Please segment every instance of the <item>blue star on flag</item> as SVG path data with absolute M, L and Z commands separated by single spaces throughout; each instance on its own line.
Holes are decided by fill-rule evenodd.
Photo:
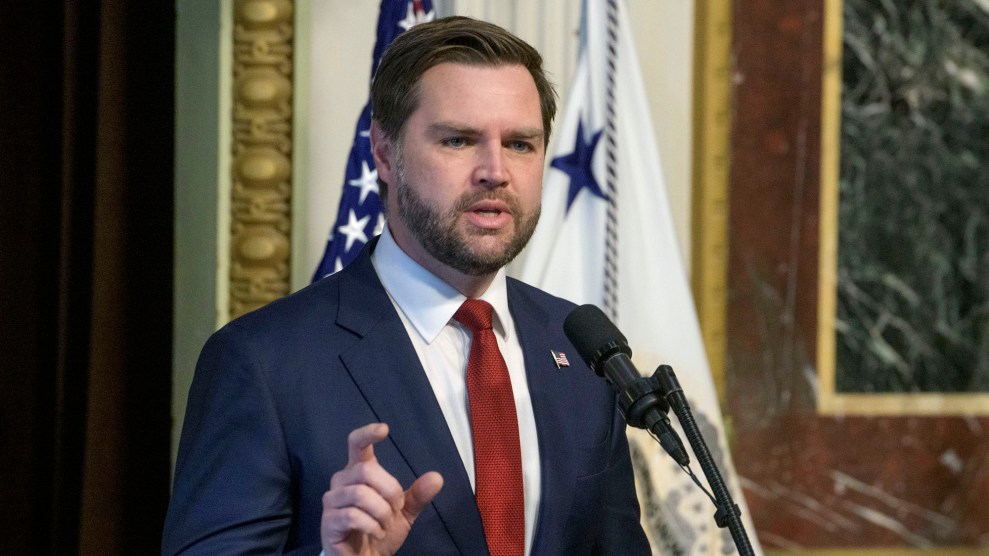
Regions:
M 586 141 L 583 125 L 582 118 L 578 123 L 578 128 L 576 134 L 576 144 L 572 153 L 554 158 L 550 165 L 564 172 L 569 176 L 570 180 L 566 210 L 568 213 L 579 192 L 585 188 L 593 195 L 606 199 L 605 195 L 597 181 L 592 168 L 592 163 L 594 152 L 602 135 L 603 130 L 599 130 L 591 136 L 590 141 Z

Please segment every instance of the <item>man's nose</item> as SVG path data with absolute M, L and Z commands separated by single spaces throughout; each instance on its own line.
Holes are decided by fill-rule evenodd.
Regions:
M 505 153 L 502 145 L 493 145 L 484 148 L 479 151 L 477 164 L 475 170 L 474 182 L 485 187 L 499 187 L 508 184 L 508 171 L 505 165 Z

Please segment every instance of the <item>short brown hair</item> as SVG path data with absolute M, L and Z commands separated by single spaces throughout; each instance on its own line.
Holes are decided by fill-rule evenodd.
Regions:
M 520 65 L 526 68 L 534 80 L 540 99 L 545 146 L 548 142 L 552 123 L 556 110 L 556 92 L 544 73 L 541 55 L 529 44 L 497 25 L 467 17 L 453 16 L 420 24 L 399 35 L 386 50 L 377 69 L 371 88 L 372 117 L 380 126 L 387 137 L 398 139 L 407 120 L 418 107 L 420 89 L 418 85 L 422 75 L 429 69 L 442 63 L 453 63 L 476 66 L 493 66 Z

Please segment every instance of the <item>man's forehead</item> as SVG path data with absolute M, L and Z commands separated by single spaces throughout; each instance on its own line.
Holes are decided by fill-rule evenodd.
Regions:
M 416 86 L 416 103 L 414 111 L 443 112 L 469 116 L 484 117 L 488 112 L 496 110 L 521 116 L 528 112 L 541 123 L 541 104 L 537 88 L 531 75 L 525 67 L 520 65 L 477 65 L 450 63 L 443 63 L 432 67 L 423 74 Z
M 435 65 L 426 70 L 420 77 L 415 87 L 421 92 L 425 88 L 434 89 L 438 92 L 446 92 L 450 85 L 467 88 L 477 88 L 486 84 L 505 82 L 511 82 L 511 90 L 518 93 L 532 93 L 538 99 L 538 91 L 533 77 L 526 67 L 518 64 L 470 64 L 454 62 L 444 62 Z

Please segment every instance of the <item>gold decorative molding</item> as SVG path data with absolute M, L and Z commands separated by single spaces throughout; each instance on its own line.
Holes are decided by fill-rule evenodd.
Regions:
M 731 2 L 697 2 L 695 16 L 694 117 L 692 171 L 693 208 L 692 213 L 692 284 L 702 335 L 719 400 L 723 403 L 726 391 L 725 374 L 727 282 L 728 252 L 728 184 L 730 164 L 731 88 L 731 55 L 732 25 Z
M 235 318 L 289 293 L 291 243 L 292 129 L 294 7 L 292 0 L 237 0 L 234 5 L 233 94 L 231 224 L 230 231 L 229 318 Z
M 821 176 L 819 250 L 817 365 L 820 379 L 819 407 L 822 412 L 829 413 L 834 409 L 835 355 L 834 323 L 836 311 L 838 220 L 838 186 L 840 169 L 840 101 L 842 78 L 842 1 L 826 0 L 824 8 L 823 33 L 823 58 L 821 130 Z

